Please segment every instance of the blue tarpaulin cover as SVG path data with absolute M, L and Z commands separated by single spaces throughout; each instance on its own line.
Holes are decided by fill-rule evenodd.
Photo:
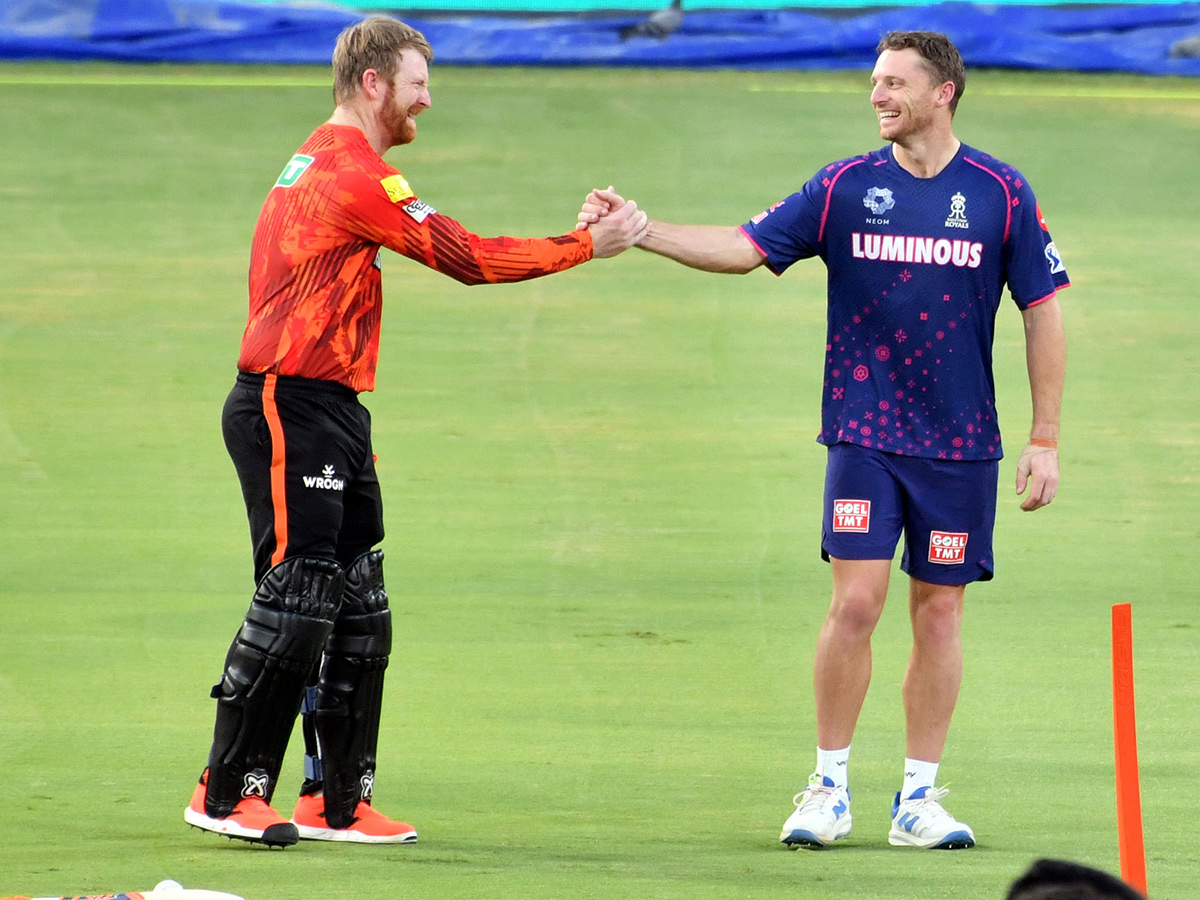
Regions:
M 1072 7 L 998 6 L 953 2 L 834 16 L 810 10 L 687 11 L 680 28 L 664 40 L 644 36 L 622 41 L 619 31 L 639 21 L 644 14 L 513 16 L 403 16 L 430 39 L 439 65 L 606 65 L 696 68 L 811 69 L 872 67 L 879 36 L 892 29 L 931 29 L 951 35 L 969 67 L 991 67 L 1200 75 L 1200 57 L 1171 58 L 1170 47 L 1200 34 L 1200 3 Z M 268 5 L 207 0 L 8 0 L 0 5 L 0 59 L 99 59 L 123 61 L 328 64 L 337 33 L 365 13 L 331 5 Z

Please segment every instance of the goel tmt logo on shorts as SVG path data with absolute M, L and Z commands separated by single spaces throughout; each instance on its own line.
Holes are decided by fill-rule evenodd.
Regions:
M 870 508 L 872 503 L 868 500 L 840 499 L 834 501 L 833 510 L 833 532 L 869 533 Z
M 928 561 L 932 563 L 950 565 L 961 564 L 965 562 L 965 553 L 968 537 L 968 533 L 955 533 L 936 531 L 931 531 Z

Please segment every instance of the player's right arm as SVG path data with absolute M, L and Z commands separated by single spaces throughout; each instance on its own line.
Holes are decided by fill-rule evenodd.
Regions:
M 629 247 L 644 234 L 646 217 L 634 206 L 613 217 L 602 235 L 575 231 L 547 238 L 503 237 L 483 237 L 467 230 L 462 224 L 421 201 L 399 175 L 379 179 L 376 173 L 351 172 L 341 174 L 339 181 L 344 226 L 354 233 L 468 285 L 522 281 L 558 272 L 598 257 L 611 256 Z M 389 193 L 383 185 L 391 181 Z
M 674 224 L 651 219 L 646 234 L 636 246 L 702 271 L 735 274 L 745 274 L 762 265 L 766 259 L 739 227 Z
M 636 246 L 699 270 L 718 273 L 745 274 L 762 265 L 766 258 L 749 239 L 742 229 L 736 226 L 691 225 L 672 223 L 651 219 L 645 234 Z M 627 202 L 611 189 L 595 190 L 588 195 L 579 216 L 579 227 L 593 228 L 611 215 L 623 210 Z

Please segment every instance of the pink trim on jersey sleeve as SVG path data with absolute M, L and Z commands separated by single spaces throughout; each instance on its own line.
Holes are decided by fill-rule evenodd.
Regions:
M 768 258 L 768 253 L 764 250 L 747 230 L 744 225 L 739 225 L 739 229 L 751 244 L 765 259 Z M 780 274 L 772 269 L 770 270 L 778 276 Z
M 853 166 L 865 162 L 865 159 L 860 158 L 851 161 L 844 166 L 834 175 L 827 188 L 826 200 L 821 217 L 818 235 L 818 242 L 822 241 L 831 203 L 833 190 L 837 181 L 843 173 Z
M 980 164 L 969 157 L 964 157 L 966 162 L 987 173 L 997 180 L 1005 192 L 1006 200 L 1006 221 L 1003 240 L 1006 243 L 1009 237 L 1011 227 L 1012 213 L 1012 197 L 1007 184 L 1001 176 L 987 167 Z
M 1023 309 L 1030 309 L 1050 300 L 1055 298 L 1058 292 L 1071 286 L 1070 281 L 1059 286 L 1049 294 L 1034 301 L 1026 305 Z

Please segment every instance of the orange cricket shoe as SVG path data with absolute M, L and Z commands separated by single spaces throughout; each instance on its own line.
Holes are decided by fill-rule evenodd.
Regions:
M 229 837 L 253 843 L 261 843 L 271 847 L 286 847 L 297 843 L 299 839 L 297 827 L 285 819 L 262 799 L 257 797 L 243 798 L 226 818 L 215 818 L 208 815 L 205 808 L 208 774 L 205 768 L 193 794 L 191 801 L 184 814 L 185 821 L 192 826 Z
M 323 794 L 299 797 L 293 812 L 292 821 L 301 839 L 376 844 L 416 843 L 418 834 L 414 827 L 406 823 L 393 820 L 376 810 L 366 801 L 359 801 L 352 824 L 345 828 L 334 828 L 329 826 L 325 818 Z

